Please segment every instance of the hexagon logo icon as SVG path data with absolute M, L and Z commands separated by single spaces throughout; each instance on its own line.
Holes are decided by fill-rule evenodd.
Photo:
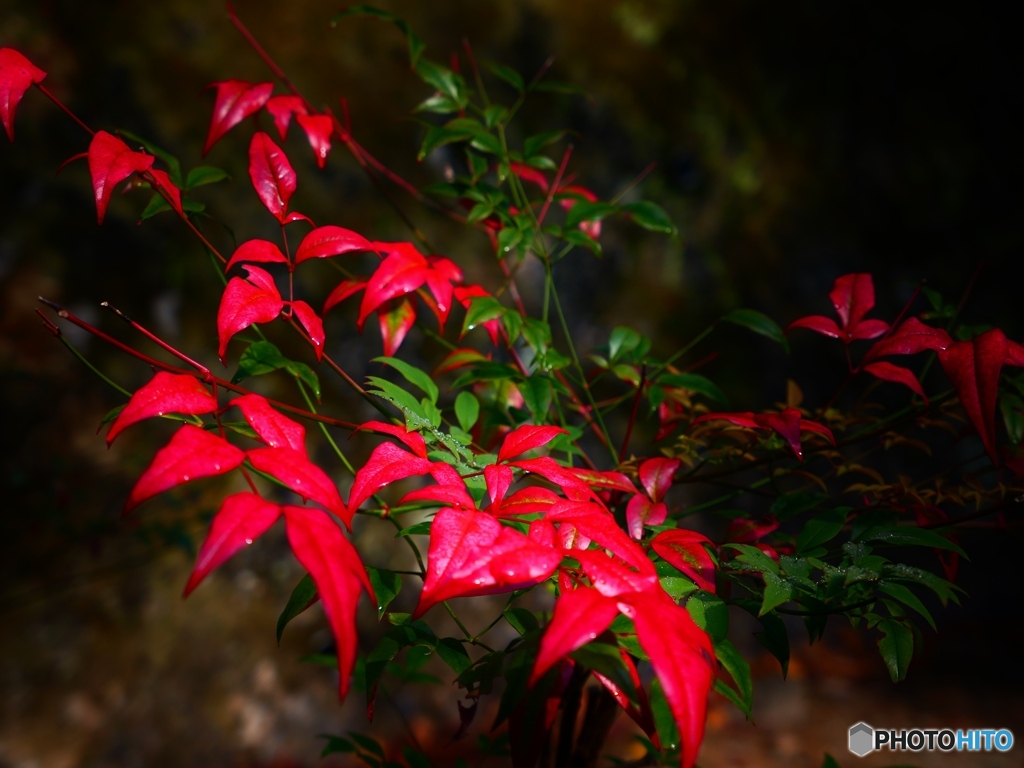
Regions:
M 862 757 L 873 751 L 873 728 L 862 721 L 849 728 L 849 734 L 848 747 L 850 752 L 860 757 Z

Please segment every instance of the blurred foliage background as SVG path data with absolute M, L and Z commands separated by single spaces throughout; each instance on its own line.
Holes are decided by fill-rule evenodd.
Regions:
M 875 8 L 856 3 L 630 0 L 414 3 L 381 3 L 406 19 L 439 61 L 469 41 L 477 58 L 503 62 L 530 76 L 554 55 L 551 77 L 581 85 L 589 97 L 536 97 L 523 112 L 518 136 L 569 126 L 578 181 L 608 199 L 654 163 L 638 190 L 667 209 L 680 227 L 682 242 L 649 237 L 624 225 L 605 227 L 603 261 L 580 252 L 559 278 L 581 346 L 603 343 L 611 326 L 629 323 L 655 338 L 655 350 L 667 355 L 725 310 L 747 305 L 785 323 L 808 313 L 829 313 L 827 294 L 835 277 L 856 270 L 875 274 L 880 316 L 893 318 L 922 278 L 954 302 L 971 286 L 963 318 L 1000 325 L 1020 341 L 1022 326 L 1013 275 L 1021 258 L 1018 50 L 1009 18 L 996 8 L 908 3 Z M 138 193 L 114 201 L 106 225 L 97 228 L 84 161 L 53 175 L 64 159 L 87 148 L 85 134 L 33 91 L 19 107 L 15 145 L 0 146 L 1 385 L 6 408 L 0 570 L 0 721 L 0 765 L 24 765 L 47 742 L 40 765 L 187 765 L 201 758 L 227 764 L 287 754 L 310 755 L 309 734 L 338 728 L 329 684 L 317 670 L 295 669 L 294 657 L 325 642 L 314 619 L 297 628 L 290 656 L 274 650 L 271 625 L 299 573 L 280 544 L 246 556 L 183 608 L 175 596 L 189 568 L 187 554 L 217 498 L 188 490 L 124 523 L 117 515 L 128 488 L 171 427 L 130 436 L 109 452 L 92 430 L 120 399 L 74 360 L 37 324 L 34 296 L 43 294 L 118 335 L 122 329 L 96 307 L 106 299 L 171 341 L 211 362 L 216 345 L 213 319 L 219 288 L 196 241 L 169 214 L 135 225 L 147 197 Z M 187 168 L 204 162 L 225 168 L 235 180 L 198 195 L 229 229 L 206 227 L 217 242 L 276 236 L 276 227 L 252 195 L 244 163 L 248 132 L 234 131 L 200 159 L 213 96 L 203 86 L 224 78 L 271 79 L 216 3 L 176 0 L 154 3 L 6 0 L 0 15 L 0 44 L 17 48 L 50 74 L 45 84 L 94 127 L 129 129 L 177 155 Z M 408 71 L 405 41 L 392 26 L 362 19 L 327 25 L 338 6 L 316 0 L 239 0 L 236 11 L 311 100 L 339 110 L 338 97 L 346 99 L 355 137 L 383 162 L 421 186 L 444 177 L 445 153 L 414 161 L 423 129 L 410 116 L 426 89 Z M 1003 649 L 1021 641 L 1021 621 L 1007 617 L 1009 572 L 1001 563 L 1021 542 L 977 540 L 986 555 L 963 570 L 971 602 L 930 669 L 967 656 L 988 681 L 1020 679 L 1021 664 L 1006 664 Z M 377 239 L 406 239 L 401 222 L 342 149 L 335 148 L 322 174 L 294 128 L 286 145 L 300 175 L 294 208 Z M 814 362 L 819 389 L 776 349 L 723 330 L 715 344 L 724 354 L 706 370 L 743 409 L 784 399 L 786 377 L 800 380 L 813 407 L 842 374 L 821 362 L 837 351 L 813 338 L 793 341 Z M 395 191 L 395 199 L 443 252 L 464 265 L 489 250 L 484 237 L 456 230 Z M 332 352 L 358 378 L 380 347 L 376 332 L 346 337 L 336 316 L 327 327 Z M 126 387 L 136 388 L 150 372 L 94 342 L 75 336 L 83 351 Z M 325 390 L 343 418 L 358 420 L 359 409 L 331 382 Z M 788 765 L 810 747 L 771 743 Z M 173 713 L 197 700 L 211 708 L 204 719 Z M 132 722 L 148 736 L 130 742 L 113 723 Z M 49 744 L 56 722 L 71 736 Z M 402 350 L 416 360 L 418 336 Z M 323 292 L 314 276 L 305 288 Z

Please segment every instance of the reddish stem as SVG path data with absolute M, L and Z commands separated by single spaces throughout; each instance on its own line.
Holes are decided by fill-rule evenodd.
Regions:
M 201 364 L 193 360 L 159 338 L 121 311 L 111 305 L 106 301 L 102 301 L 101 306 L 108 309 L 136 330 L 165 350 L 194 368 L 203 375 L 207 381 L 212 375 L 209 369 Z
M 638 411 L 646 381 L 646 364 L 641 366 L 641 375 L 633 405 L 631 415 L 627 426 L 619 456 L 624 458 L 627 454 L 627 450 L 631 435 L 638 413 Z
M 573 150 L 573 145 L 569 144 L 564 154 L 554 180 L 549 190 L 543 206 L 537 220 L 538 226 L 539 227 L 546 215 L 555 194 L 561 182 L 570 157 Z
M 92 136 L 95 136 L 95 132 L 64 104 L 51 92 L 44 86 L 39 83 L 35 83 L 35 86 L 60 109 L 82 128 Z

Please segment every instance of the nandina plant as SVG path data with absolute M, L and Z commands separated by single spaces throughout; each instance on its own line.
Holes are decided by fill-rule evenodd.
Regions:
M 905 678 L 923 622 L 935 627 L 927 602 L 959 600 L 957 528 L 989 515 L 998 519 L 1024 487 L 1019 444 L 1024 436 L 1024 378 L 1005 369 L 1024 366 L 1024 348 L 996 328 L 960 328 L 957 310 L 931 289 L 920 290 L 895 318 L 874 317 L 874 278 L 865 272 L 841 276 L 826 299 L 834 313 L 793 319 L 786 330 L 756 310 L 737 309 L 721 318 L 786 347 L 809 331 L 836 339 L 848 367 L 842 386 L 826 403 L 805 404 L 795 381 L 785 403 L 731 411 L 721 387 L 695 369 L 707 358 L 716 322 L 678 351 L 662 351 L 632 327 L 614 327 L 597 349 L 578 349 L 553 277 L 599 256 L 605 219 L 675 238 L 676 228 L 658 204 L 602 200 L 575 179 L 564 131 L 551 130 L 511 144 L 507 129 L 526 99 L 567 88 L 539 72 L 530 80 L 502 65 L 478 66 L 469 46 L 447 66 L 433 62 L 403 20 L 362 5 L 335 17 L 370 16 L 394 23 L 408 39 L 410 69 L 428 88 L 415 110 L 425 126 L 419 158 L 450 144 L 462 159 L 449 178 L 419 190 L 368 153 L 330 110 L 314 108 L 229 9 L 229 17 L 278 82 L 216 82 L 205 154 L 229 131 L 250 131 L 248 166 L 252 190 L 280 229 L 280 238 L 216 246 L 193 190 L 227 177 L 209 165 L 184 173 L 179 160 L 135 134 L 88 127 L 43 86 L 46 74 L 20 52 L 0 48 L 0 119 L 13 142 L 15 109 L 33 85 L 87 132 L 86 158 L 101 225 L 114 191 L 123 186 L 153 190 L 139 218 L 175 214 L 214 259 L 224 286 L 216 316 L 219 360 L 230 378 L 159 338 L 111 306 L 114 313 L 167 354 L 155 359 L 44 298 L 55 314 L 153 368 L 155 375 L 104 418 L 107 444 L 147 418 L 174 418 L 183 423 L 139 478 L 124 504 L 124 514 L 181 484 L 237 472 L 249 488 L 221 501 L 184 590 L 187 596 L 214 570 L 282 519 L 291 549 L 306 571 L 277 622 L 278 638 L 291 619 L 319 601 L 333 636 L 340 697 L 356 682 L 372 715 L 377 685 L 401 657 L 413 673 L 429 654 L 444 661 L 459 689 L 460 737 L 475 726 L 500 736 L 480 743 L 522 768 L 538 764 L 595 766 L 611 724 L 621 711 L 634 721 L 649 764 L 696 764 L 709 695 L 723 695 L 750 716 L 753 692 L 749 663 L 729 640 L 729 605 L 750 613 L 762 626 L 757 638 L 787 672 L 791 641 L 782 614 L 801 616 L 813 643 L 831 620 L 845 620 L 873 635 L 893 682 Z M 501 278 L 488 285 L 466 284 L 463 265 L 432 250 L 415 229 L 406 242 L 384 242 L 335 222 L 318 224 L 290 206 L 299 178 L 283 146 L 294 119 L 322 169 L 335 147 L 344 147 L 372 177 L 477 233 L 462 252 L 497 266 Z M 344 302 L 357 303 L 356 332 L 373 316 L 381 337 L 381 375 L 356 382 L 330 355 L 322 317 Z M 323 753 L 350 752 L 369 765 L 430 765 L 416 749 L 355 734 L 329 737 Z M 412 552 L 417 570 L 393 571 L 388 554 L 360 552 L 348 536 L 357 517 L 394 529 L 394 546 Z M 320 376 L 337 376 L 381 413 L 378 419 L 357 423 L 333 416 L 321 400 Z M 297 296 L 294 273 L 315 258 L 335 265 L 338 281 L 322 296 Z M 490 623 L 472 632 L 448 601 L 488 595 L 507 596 Z M 418 325 L 445 350 L 428 372 L 401 358 L 403 342 Z M 529 314 L 516 278 L 527 261 L 539 262 L 545 276 L 539 316 Z M 375 644 L 361 645 L 354 617 L 364 594 L 389 628 Z M 295 383 L 297 402 L 274 401 L 249 389 L 252 378 L 283 376 Z M 354 466 L 332 437 L 339 430 L 379 441 L 362 466 Z M 322 429 L 335 458 L 319 464 L 307 450 L 306 426 Z M 473 725 L 480 700 L 501 690 L 495 721 Z M 506 622 L 519 637 L 503 647 L 491 646 L 487 633 Z M 902 562 L 910 547 L 934 551 L 931 569 Z M 401 590 L 419 590 L 412 614 L 390 610 Z M 461 635 L 440 636 L 432 620 L 441 611 L 452 617 Z M 47 330 L 80 356 L 48 314 L 39 311 Z M 932 454 L 930 462 L 906 463 L 906 448 Z M 389 487 L 412 478 L 412 490 L 398 495 Z

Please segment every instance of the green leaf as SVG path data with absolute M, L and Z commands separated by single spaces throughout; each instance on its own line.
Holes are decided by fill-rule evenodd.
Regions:
M 553 398 L 553 392 L 551 383 L 549 379 L 540 375 L 534 375 L 519 383 L 518 387 L 528 408 L 537 424 L 547 421 Z
M 232 383 L 238 383 L 248 377 L 266 374 L 284 367 L 289 363 L 288 359 L 283 356 L 276 346 L 267 341 L 258 341 L 253 343 L 242 353 L 236 373 L 232 378 Z
M 731 675 L 736 686 L 735 691 L 737 697 L 726 695 L 738 706 L 749 720 L 751 715 L 753 688 L 750 665 L 728 639 L 722 639 L 714 644 L 715 655 L 726 671 Z M 723 685 L 730 691 L 734 690 Z
M 440 659 L 454 671 L 457 675 L 461 675 L 465 671 L 473 664 L 462 642 L 455 638 L 447 637 L 437 641 L 435 649 Z
M 791 599 L 793 592 L 793 585 L 770 571 L 763 573 L 765 584 L 763 600 L 758 616 L 760 617 Z
M 367 752 L 373 754 L 382 760 L 386 757 L 383 747 L 375 740 L 367 736 L 352 731 L 349 736 L 354 743 Z
M 693 373 L 681 373 L 679 374 L 666 374 L 659 377 L 658 382 L 663 386 L 685 389 L 702 395 L 728 406 L 728 399 L 715 383 L 701 375 Z
M 367 380 L 376 390 L 370 390 L 370 392 L 394 404 L 404 411 L 408 411 L 422 419 L 426 419 L 421 403 L 411 394 L 397 385 L 378 377 L 368 376 Z
M 909 526 L 895 526 L 897 527 L 874 528 L 865 532 L 861 539 L 863 541 L 874 541 L 893 546 L 923 546 L 954 551 L 968 560 L 966 553 L 955 543 L 933 530 Z
M 614 213 L 618 210 L 618 206 L 610 203 L 600 202 L 587 202 L 577 201 L 566 214 L 564 224 L 565 228 L 577 226 L 581 223 L 599 221 Z
M 394 368 L 408 381 L 417 387 L 428 396 L 431 402 L 436 404 L 439 394 L 438 387 L 427 373 L 397 358 L 381 356 L 373 359 L 373 361 L 383 363 Z
M 210 166 L 199 166 L 189 171 L 185 182 L 185 190 L 190 190 L 196 187 L 211 184 L 230 179 L 229 175 L 222 169 Z
M 466 313 L 463 328 L 463 334 L 488 321 L 501 317 L 508 309 L 494 297 L 478 297 L 471 300 L 470 306 Z
M 498 255 L 502 255 L 508 252 L 522 241 L 523 237 L 522 231 L 515 227 L 506 227 L 498 232 L 497 238 L 497 245 L 496 247 Z
M 581 246 L 586 248 L 599 257 L 602 255 L 602 249 L 600 245 L 596 240 L 580 230 L 569 228 L 562 232 L 561 236 L 563 240 L 577 246 Z
M 691 594 L 698 589 L 694 582 L 668 563 L 660 560 L 654 564 L 659 578 L 659 582 L 667 594 L 674 600 L 678 600 Z
M 831 755 L 826 753 L 824 760 L 822 764 L 821 768 L 840 768 L 838 763 Z
M 728 630 L 729 620 L 728 607 L 722 599 L 712 593 L 697 589 L 689 598 L 686 603 L 686 607 L 697 625 L 706 631 L 713 640 L 725 639 Z
M 489 202 L 482 202 L 474 205 L 467 214 L 466 223 L 470 225 L 487 218 L 494 212 L 494 206 Z
M 102 419 L 99 426 L 101 428 L 108 423 L 116 418 L 121 412 L 127 404 L 122 404 L 110 410 Z
M 321 389 L 318 376 L 307 364 L 293 361 L 288 361 L 284 368 L 292 376 L 306 384 L 312 390 L 318 402 L 321 398 Z
M 442 146 L 456 142 L 467 141 L 473 137 L 471 132 L 464 130 L 453 130 L 438 126 L 430 126 L 427 130 L 418 153 L 417 159 L 421 161 L 434 150 Z
M 838 507 L 831 510 L 827 510 L 811 518 L 804 526 L 797 538 L 796 545 L 796 554 L 802 554 L 821 546 L 835 537 L 842 530 L 850 507 Z
M 305 655 L 299 659 L 299 663 L 305 663 L 337 669 L 337 658 L 336 654 L 317 653 Z
M 903 622 L 892 619 L 882 619 L 877 626 L 884 636 L 878 641 L 879 650 L 894 683 L 904 680 L 913 652 L 914 642 L 912 630 Z
M 925 570 L 904 564 L 894 564 L 883 567 L 881 576 L 886 579 L 896 579 L 918 583 L 929 588 L 937 595 L 944 606 L 950 600 L 958 604 L 959 602 L 956 592 L 963 592 L 960 588 L 945 579 Z
M 762 313 L 755 310 L 745 309 L 736 309 L 723 316 L 722 320 L 742 326 L 771 339 L 782 345 L 786 352 L 790 352 L 788 342 L 781 328 L 772 320 Z
M 488 107 L 484 110 L 484 118 L 485 124 L 489 127 L 495 126 L 503 121 L 508 112 L 507 108 L 501 105 L 494 104 Z
M 344 753 L 353 753 L 357 752 L 356 746 L 346 738 L 324 734 L 319 734 L 318 738 L 323 738 L 327 739 L 327 743 L 319 757 L 325 757 L 331 754 Z
M 278 620 L 276 630 L 277 643 L 280 644 L 284 629 L 289 622 L 313 604 L 318 596 L 316 588 L 310 576 L 306 574 L 294 588 L 288 601 Z
M 424 82 L 450 97 L 461 106 L 465 104 L 465 81 L 461 76 L 450 69 L 425 59 L 420 59 L 414 65 L 414 71 Z
M 640 201 L 623 205 L 622 209 L 638 225 L 648 230 L 670 235 L 675 235 L 677 231 L 675 226 L 666 212 L 659 206 L 652 202 L 646 201 Z
M 937 629 L 936 625 L 933 618 L 928 610 L 919 598 L 907 587 L 903 585 L 891 582 L 881 582 L 878 586 L 879 591 L 895 599 L 914 610 L 926 619 L 933 630 Z
M 724 545 L 725 548 L 734 549 L 740 552 L 735 559 L 750 566 L 757 571 L 764 573 L 770 573 L 778 575 L 779 571 L 778 565 L 771 558 L 758 548 L 748 544 L 729 543 Z
M 414 108 L 413 112 L 426 112 L 445 115 L 459 112 L 461 108 L 457 102 L 448 95 L 441 93 L 435 93 L 423 101 Z
M 416 535 L 430 535 L 432 521 L 426 520 L 405 528 L 395 534 L 395 538 Z
M 534 135 L 526 138 L 523 144 L 523 154 L 527 159 L 539 153 L 545 147 L 558 141 L 565 136 L 566 130 L 559 130 L 557 131 L 550 131 Z
M 457 396 L 454 406 L 455 414 L 461 428 L 467 432 L 471 429 L 478 420 L 480 408 L 479 402 L 472 393 L 464 391 Z
M 612 331 L 609 337 L 609 360 L 613 362 L 617 360 L 621 354 L 627 354 L 637 348 L 640 344 L 642 339 L 641 334 L 634 329 L 626 326 L 617 326 Z
M 638 694 L 629 673 L 623 661 L 621 652 L 618 645 L 600 642 L 591 642 L 570 653 L 570 658 L 581 664 L 586 668 L 597 672 L 614 682 L 619 689 L 633 702 L 638 702 Z
M 391 13 L 372 6 L 360 4 L 361 5 L 352 6 L 332 17 L 329 24 L 334 27 L 344 18 L 352 16 L 369 16 L 391 22 L 407 37 L 410 66 L 415 66 L 419 60 L 425 47 L 422 41 L 415 36 L 407 22 Z
M 790 655 L 790 647 L 787 628 L 781 617 L 773 613 L 763 614 L 758 619 L 762 625 L 763 631 L 755 634 L 756 640 L 780 662 L 783 678 L 787 677 Z
M 525 84 L 520 74 L 515 70 L 510 67 L 491 61 L 483 61 L 483 66 L 498 78 L 504 81 L 521 93 L 525 88 Z
M 504 617 L 513 628 L 521 635 L 539 630 L 539 623 L 535 615 L 527 609 L 515 607 L 508 607 L 503 613 Z
M 681 743 L 679 731 L 659 680 L 656 676 L 651 682 L 650 693 L 650 702 L 656 730 L 663 748 L 670 749 L 677 749 Z
M 377 601 L 378 621 L 382 618 L 389 604 L 395 599 L 401 588 L 401 575 L 389 570 L 369 566 L 365 566 L 368 575 Z

